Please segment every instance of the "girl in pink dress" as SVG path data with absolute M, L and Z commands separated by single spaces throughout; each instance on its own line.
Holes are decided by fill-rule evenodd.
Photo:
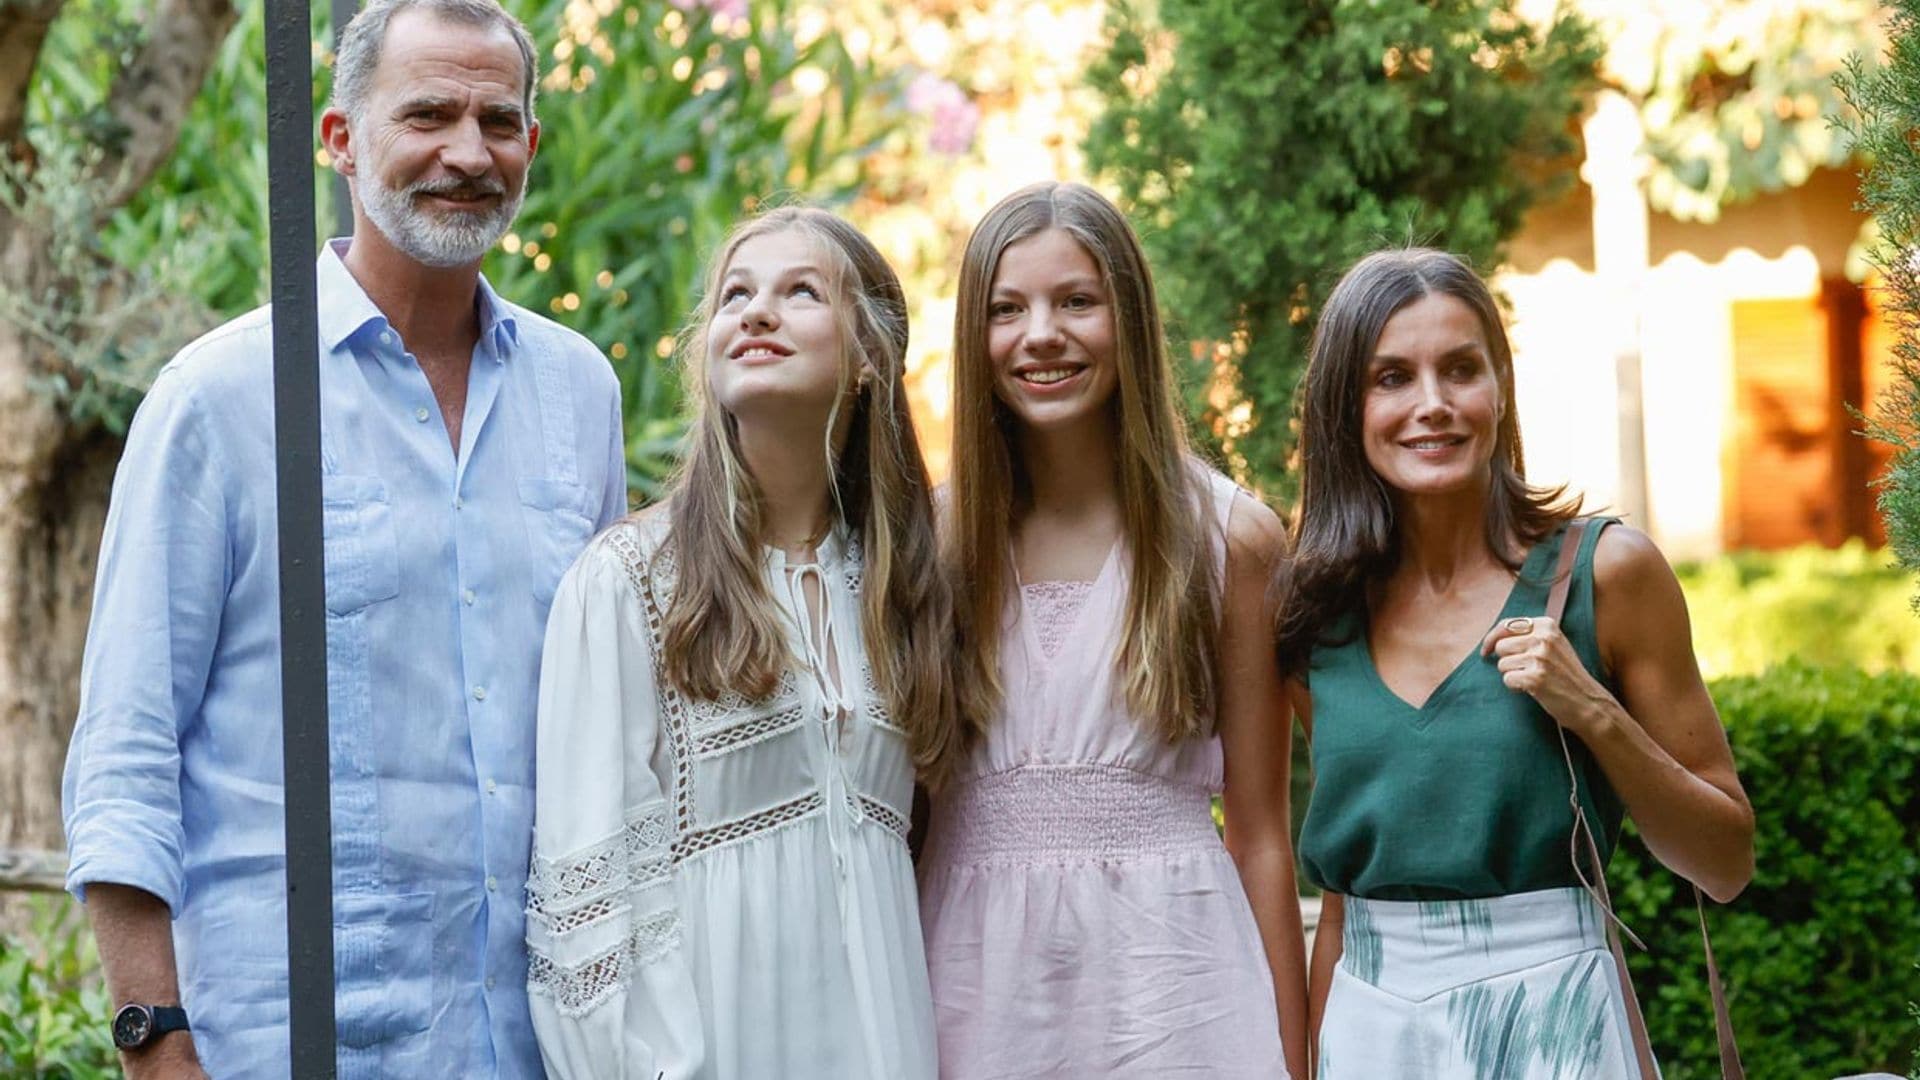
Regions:
M 935 797 L 920 892 L 943 1076 L 972 1080 L 1007 1077 L 1305 1076 L 1304 951 L 1286 809 L 1290 715 L 1271 657 L 1267 582 L 1285 547 L 1275 514 L 1188 454 L 1149 272 L 1136 238 L 1114 205 L 1086 186 L 1047 183 L 1021 190 L 992 209 L 972 234 L 962 267 L 956 328 L 954 456 L 946 527 L 960 633 L 958 722 L 925 769 Z M 1211 819 L 1211 797 L 1224 793 L 1225 844 Z

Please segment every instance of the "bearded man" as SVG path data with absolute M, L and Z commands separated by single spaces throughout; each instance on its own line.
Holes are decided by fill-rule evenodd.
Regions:
M 351 179 L 356 231 L 320 253 L 318 282 L 339 1076 L 540 1076 L 525 987 L 523 900 L 531 828 L 535 699 L 543 624 L 558 578 L 595 531 L 626 511 L 618 386 L 604 358 L 583 338 L 496 296 L 478 272 L 482 257 L 514 220 L 536 144 L 534 50 L 525 29 L 492 0 L 374 0 L 345 30 L 321 135 L 334 167 Z M 262 307 L 188 345 L 159 375 L 131 427 L 106 524 L 78 718 L 63 782 L 71 891 L 87 904 L 117 1013 L 113 1026 L 129 1077 L 286 1076 L 289 1044 L 271 312 Z

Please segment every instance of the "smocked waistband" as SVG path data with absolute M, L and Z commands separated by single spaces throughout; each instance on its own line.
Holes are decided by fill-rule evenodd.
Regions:
M 1088 765 L 1023 766 L 960 782 L 937 799 L 929 842 L 929 859 L 936 865 L 969 865 L 1097 862 L 1160 857 L 1222 847 L 1211 813 L 1211 794 L 1203 787 L 1123 767 Z

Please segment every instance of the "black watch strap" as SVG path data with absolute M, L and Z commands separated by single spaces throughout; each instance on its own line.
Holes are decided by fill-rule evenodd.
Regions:
M 190 1030 L 187 1014 L 183 1006 L 157 1006 L 152 1009 L 153 1019 L 153 1038 L 176 1031 Z

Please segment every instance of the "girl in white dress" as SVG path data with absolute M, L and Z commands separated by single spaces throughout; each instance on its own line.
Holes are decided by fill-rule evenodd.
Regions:
M 926 478 L 900 381 L 908 338 L 905 302 L 895 274 L 859 231 L 822 210 L 784 208 L 743 224 L 721 250 L 682 355 L 697 413 L 685 467 L 664 504 L 631 516 L 594 540 L 561 582 L 547 630 L 539 708 L 536 819 L 528 902 L 529 988 L 543 1058 L 553 1077 L 918 1079 L 935 1075 L 934 1029 L 907 836 L 915 764 L 946 717 L 941 652 L 949 607 L 937 564 Z

